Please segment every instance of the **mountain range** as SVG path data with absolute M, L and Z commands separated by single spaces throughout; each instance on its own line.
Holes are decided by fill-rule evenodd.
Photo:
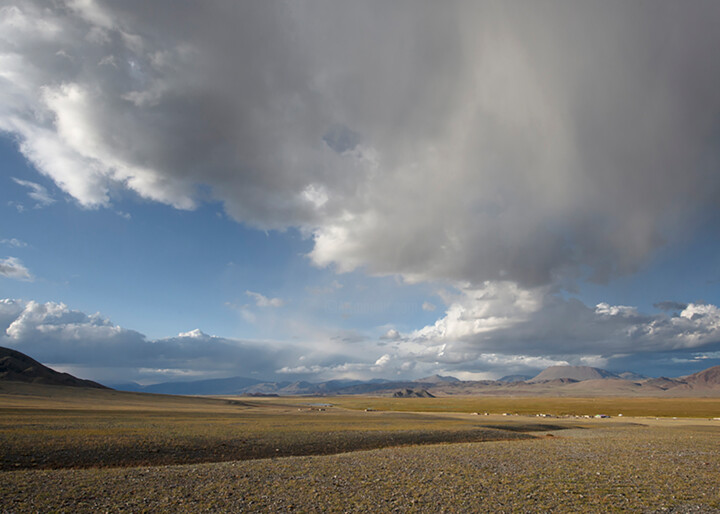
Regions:
M 551 366 L 533 377 L 518 375 L 507 376 L 498 380 L 464 381 L 451 376 L 434 375 L 411 381 L 395 381 L 376 379 L 371 381 L 349 380 L 334 380 L 316 383 L 304 381 L 268 382 L 240 377 L 189 382 L 167 382 L 144 387 L 137 384 L 116 385 L 117 389 L 168 394 L 261 395 L 277 395 L 281 396 L 302 395 L 330 396 L 335 395 L 375 395 L 405 397 L 429 394 L 433 396 L 474 395 L 557 396 L 720 396 L 720 365 L 688 376 L 673 378 L 651 378 L 631 372 L 615 373 L 603 369 L 585 366 Z
M 672 378 L 665 377 L 651 378 L 630 372 L 616 373 L 588 366 L 551 366 L 533 377 L 510 375 L 497 380 L 464 381 L 452 376 L 433 375 L 412 381 L 396 381 L 377 379 L 367 381 L 355 380 L 332 380 L 318 383 L 303 381 L 287 381 L 271 382 L 252 378 L 240 377 L 180 382 L 168 382 L 144 386 L 134 383 L 113 385 L 118 390 L 164 394 L 185 395 L 272 395 L 284 396 L 299 395 L 331 396 L 336 395 L 374 395 L 399 397 L 471 395 L 556 396 L 699 396 L 720 397 L 720 365 L 687 376 Z M 15 350 L 0 347 L 0 381 L 14 381 L 78 387 L 106 388 L 99 383 L 58 372 Z

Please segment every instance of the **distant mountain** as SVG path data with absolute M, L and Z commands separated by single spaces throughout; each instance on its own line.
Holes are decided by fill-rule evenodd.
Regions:
M 529 380 L 533 377 L 532 376 L 526 375 L 520 375 L 516 374 L 514 375 L 506 375 L 496 381 L 500 382 L 507 383 L 521 382 Z
M 561 379 L 572 379 L 578 381 L 591 380 L 607 378 L 620 378 L 616 374 L 602 369 L 586 366 L 552 366 L 547 368 L 527 382 L 533 383 Z
M 412 389 L 418 386 L 421 383 L 408 381 L 396 382 L 391 381 L 389 382 L 365 382 L 355 385 L 336 390 L 332 394 L 361 395 L 365 394 L 374 395 L 390 395 L 394 390 L 401 389 Z
M 212 379 L 196 381 L 182 382 L 169 382 L 151 385 L 142 388 L 141 392 L 182 395 L 203 395 L 242 394 L 249 387 L 261 383 L 260 380 L 242 377 L 231 377 L 222 379 Z
M 108 383 L 108 385 L 114 389 L 121 391 L 132 392 L 142 392 L 144 386 L 135 382 L 124 382 L 122 383 Z
M 322 382 L 299 381 L 293 382 L 268 382 L 242 377 L 184 382 L 172 382 L 143 387 L 133 383 L 115 386 L 119 389 L 146 392 L 191 395 L 259 395 L 302 396 L 365 395 L 393 396 L 400 392 L 403 397 L 416 397 L 415 392 L 425 391 L 434 396 L 471 395 L 481 394 L 485 395 L 594 396 L 642 396 L 720 396 L 720 366 L 685 377 L 675 378 L 645 378 L 641 375 L 625 372 L 617 375 L 602 369 L 583 366 L 555 366 L 546 369 L 533 378 L 523 375 L 510 375 L 497 380 L 463 381 L 451 376 L 434 375 L 412 381 L 393 381 L 382 379 L 373 379 L 368 381 L 352 380 L 333 380 Z
M 93 381 L 81 379 L 67 373 L 58 372 L 42 364 L 28 356 L 18 351 L 0 346 L 0 381 L 16 381 L 52 385 L 109 389 L 105 386 Z
M 648 379 L 649 377 L 644 375 L 632 372 L 627 371 L 616 374 L 619 375 L 617 376 L 625 380 L 635 381 L 644 380 Z
M 220 379 L 209 379 L 205 380 L 166 382 L 145 386 L 134 383 L 120 384 L 116 386 L 120 390 L 163 394 L 186 395 L 239 395 L 243 394 L 264 395 L 276 394 L 283 395 L 314 395 L 333 394 L 338 391 L 351 387 L 364 385 L 368 388 L 373 390 L 385 387 L 387 380 L 376 380 L 369 382 L 364 382 L 357 380 L 334 380 L 318 383 L 313 383 L 305 381 L 292 382 L 265 382 L 260 380 L 239 376 Z
M 431 376 L 415 380 L 414 382 L 423 383 L 435 384 L 442 383 L 456 383 L 461 381 L 455 377 L 449 376 L 443 376 L 436 374 Z

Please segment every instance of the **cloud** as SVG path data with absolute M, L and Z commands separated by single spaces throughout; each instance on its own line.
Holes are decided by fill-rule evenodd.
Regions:
M 435 310 L 437 306 L 432 303 L 425 301 L 422 305 L 422 309 L 425 311 L 431 312 Z
M 403 335 L 409 341 L 407 350 L 449 361 L 466 359 L 466 365 L 475 359 L 487 360 L 489 354 L 500 354 L 516 358 L 533 357 L 559 359 L 577 364 L 591 362 L 605 362 L 618 356 L 678 351 L 694 351 L 720 342 L 720 309 L 713 305 L 690 303 L 677 314 L 645 314 L 630 306 L 615 306 L 603 303 L 590 308 L 576 299 L 562 298 L 546 287 L 525 290 L 510 282 L 487 282 L 483 288 L 467 288 L 448 298 L 449 305 L 444 316 L 433 324 Z
M 0 346 L 14 348 L 48 365 L 75 372 L 80 376 L 106 383 L 124 383 L 131 381 L 150 383 L 169 380 L 234 376 L 251 376 L 266 380 L 294 380 L 311 375 L 314 380 L 337 378 L 367 378 L 377 376 L 409 374 L 416 363 L 388 361 L 387 352 L 361 343 L 361 336 L 356 333 L 341 333 L 340 337 L 318 334 L 307 340 L 295 339 L 291 342 L 264 340 L 245 340 L 211 336 L 199 329 L 188 330 L 172 337 L 151 340 L 139 332 L 116 325 L 98 313 L 89 314 L 73 309 L 62 303 L 2 299 L 0 303 Z
M 460 287 L 446 296 L 447 312 L 434 324 L 383 342 L 383 352 L 367 343 L 365 354 L 303 364 L 335 373 L 345 364 L 369 370 L 382 355 L 389 355 L 400 373 L 405 359 L 420 371 L 439 366 L 479 374 L 494 366 L 609 358 L 626 352 L 687 351 L 714 343 L 714 312 L 695 302 L 649 316 L 632 307 L 602 304 L 593 307 L 558 295 L 557 289 L 584 280 L 600 282 L 637 270 L 659 246 L 687 236 L 705 210 L 717 210 L 720 185 L 717 122 L 720 112 L 719 3 L 702 1 L 681 6 L 662 0 L 652 5 L 607 2 L 585 3 L 569 10 L 565 2 L 550 0 L 518 11 L 493 2 L 421 3 L 233 3 L 211 0 L 199 8 L 193 3 L 89 0 L 46 2 L 29 0 L 0 9 L 0 131 L 11 135 L 32 165 L 84 208 L 110 207 L 118 189 L 181 209 L 194 209 L 203 201 L 221 202 L 228 217 L 261 230 L 297 227 L 314 244 L 308 256 L 315 265 L 379 275 L 398 274 L 408 282 L 429 281 Z M 55 200 L 41 184 L 17 179 L 40 207 Z M 257 307 L 281 307 L 284 300 L 248 291 Z M 7 259 L 4 272 L 31 276 L 19 261 Z M 108 331 L 86 323 L 72 330 Z M 241 315 L 253 322 L 256 315 L 243 305 Z M 343 312 L 366 310 L 349 304 Z M 273 369 L 298 366 L 280 362 Z M 173 368 L 158 361 L 156 369 Z
M 258 307 L 281 307 L 284 305 L 284 301 L 279 298 L 269 298 L 259 293 L 247 290 L 246 295 L 250 296 L 255 302 Z
M 336 292 L 344 287 L 343 284 L 336 280 L 333 280 L 330 284 L 326 286 L 308 287 L 306 289 L 307 292 L 314 295 L 322 295 L 331 294 Z
M 387 330 L 387 331 L 382 337 L 381 335 L 381 339 L 386 340 L 397 340 L 401 338 L 401 335 L 399 331 L 393 328 L 391 328 Z
M 657 309 L 665 311 L 681 311 L 685 310 L 688 306 L 688 304 L 679 302 L 669 301 L 659 302 L 652 305 Z
M 24 242 L 15 238 L 10 238 L 12 239 L 4 239 L 0 240 L 0 244 L 1 244 L 17 248 L 22 248 L 27 247 L 27 243 Z
M 590 308 L 577 301 L 559 298 L 547 291 L 524 292 L 508 285 L 501 289 L 495 284 L 488 288 L 458 291 L 445 316 L 432 325 L 405 334 L 391 328 L 382 341 L 365 340 L 357 333 L 334 336 L 318 334 L 306 340 L 280 341 L 235 339 L 212 336 L 199 329 L 184 331 L 176 336 L 152 340 L 134 330 L 120 327 L 98 313 L 88 314 L 61 303 L 0 299 L 0 345 L 17 349 L 46 364 L 74 371 L 82 377 L 112 383 L 135 381 L 149 383 L 169 380 L 234 376 L 251 376 L 266 380 L 307 379 L 316 381 L 340 378 L 366 379 L 377 378 L 414 379 L 436 373 L 483 379 L 514 373 L 530 374 L 548 366 L 569 364 L 607 367 L 619 371 L 627 369 L 675 375 L 684 373 L 688 363 L 708 368 L 720 349 L 720 309 L 713 305 L 689 304 L 679 315 L 647 315 L 628 308 L 614 309 L 607 305 Z M 502 320 L 497 320 L 499 312 L 510 313 Z
M 31 190 L 28 194 L 28 196 L 37 202 L 35 207 L 40 208 L 45 207 L 51 204 L 55 201 L 49 193 L 46 188 L 39 184 L 29 181 L 13 178 L 16 183 Z
M 69 366 L 82 371 L 86 376 L 102 381 L 125 382 L 134 380 L 161 381 L 191 374 L 198 376 L 258 375 L 264 378 L 272 378 L 275 368 L 287 362 L 296 362 L 300 349 L 269 341 L 248 341 L 210 336 L 197 329 L 164 339 L 149 340 L 139 332 L 121 327 L 98 314 L 87 314 L 70 308 L 63 303 L 26 301 L 5 299 L 0 301 L 0 346 L 10 347 L 26 353 L 38 360 L 49 365 Z
M 0 259 L 0 275 L 5 277 L 29 281 L 33 280 L 33 277 L 27 268 L 22 263 L 20 260 L 14 257 L 8 257 L 4 259 Z
M 196 208 L 206 190 L 235 220 L 263 229 L 298 227 L 315 242 L 310 257 L 319 266 L 333 265 L 340 271 L 361 268 L 371 274 L 400 274 L 408 280 L 464 281 L 479 286 L 489 280 L 508 280 L 530 287 L 588 278 L 599 282 L 635 270 L 656 248 L 689 228 L 695 214 L 715 206 L 718 193 L 716 121 L 720 107 L 720 65 L 713 50 L 720 44 L 720 6 L 712 1 L 680 6 L 666 0 L 652 5 L 606 2 L 580 5 L 570 10 L 565 2 L 552 1 L 515 11 L 491 2 L 449 4 L 273 3 L 230 4 L 212 0 L 201 7 L 162 0 L 152 8 L 139 1 L 27 2 L 3 8 L 0 29 L 0 129 L 13 135 L 32 164 L 84 207 L 110 206 L 113 189 L 124 189 L 183 210 Z
M 390 354 L 383 354 L 374 362 L 346 362 L 337 364 L 323 365 L 304 365 L 292 367 L 287 366 L 277 370 L 279 374 L 313 375 L 315 377 L 337 377 L 361 379 L 370 376 L 393 376 L 407 374 L 415 369 L 414 363 L 410 362 L 405 362 L 396 367 Z

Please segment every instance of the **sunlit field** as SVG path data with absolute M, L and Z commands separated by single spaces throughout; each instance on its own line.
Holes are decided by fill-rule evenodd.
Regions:
M 707 418 L 720 417 L 720 398 L 635 398 L 612 397 L 584 398 L 479 396 L 428 398 L 401 398 L 344 396 L 326 398 L 327 402 L 342 408 L 361 410 L 368 408 L 384 411 L 411 412 L 448 412 L 533 415 L 544 413 L 559 416 L 577 416 L 606 414 L 614 417 L 618 415 L 642 417 L 678 417 Z M 289 398 L 281 400 L 285 403 L 302 403 L 308 401 L 303 399 Z M 260 399 L 260 401 L 275 402 L 276 398 Z
M 128 510 L 306 511 L 311 512 L 375 511 L 436 512 L 543 510 L 602 512 L 616 510 L 649 511 L 668 509 L 705 512 L 720 508 L 720 493 L 716 485 L 720 470 L 720 421 L 714 419 L 720 401 L 705 399 L 633 399 L 472 398 L 394 399 L 370 397 L 294 398 L 191 398 L 4 383 L 0 392 L 0 508 L 1 512 Z M 576 417 L 603 413 L 612 418 Z

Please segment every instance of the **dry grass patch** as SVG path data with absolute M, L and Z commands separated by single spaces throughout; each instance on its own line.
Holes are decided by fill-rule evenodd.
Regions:
M 252 459 L 293 455 L 325 454 L 398 445 L 477 441 L 530 437 L 501 429 L 484 427 L 478 420 L 404 412 L 368 413 L 330 407 L 322 409 L 305 405 L 290 405 L 281 401 L 265 402 L 194 398 L 179 398 L 150 395 L 124 395 L 120 393 L 92 394 L 97 403 L 79 402 L 75 391 L 69 391 L 65 397 L 55 390 L 52 397 L 31 397 L 28 407 L 20 408 L 16 399 L 0 398 L 0 469 L 129 466 L 207 462 Z
M 327 398 L 333 404 L 347 409 L 362 410 L 369 408 L 380 411 L 413 412 L 451 412 L 478 413 L 488 412 L 494 414 L 508 413 L 524 415 L 532 415 L 543 413 L 561 416 L 605 414 L 615 416 L 620 413 L 624 416 L 639 417 L 676 417 L 709 418 L 720 417 L 720 398 L 632 398 L 622 397 L 576 398 L 481 396 L 463 397 L 407 398 L 365 397 L 346 396 Z M 308 400 L 282 398 L 284 402 L 300 402 Z M 271 402 L 277 399 L 262 399 Z

